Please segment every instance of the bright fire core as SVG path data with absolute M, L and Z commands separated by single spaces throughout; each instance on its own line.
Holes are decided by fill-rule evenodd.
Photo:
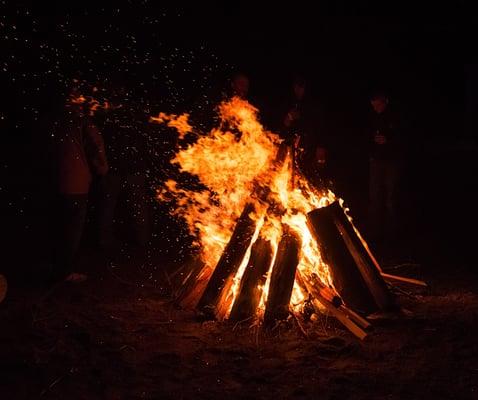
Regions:
M 292 150 L 288 149 L 284 162 L 279 164 L 275 163 L 282 140 L 278 135 L 264 129 L 258 118 L 258 110 L 247 102 L 238 98 L 234 98 L 218 106 L 219 125 L 206 135 L 197 134 L 188 122 L 188 115 L 175 116 L 162 113 L 157 117 L 150 118 L 154 122 L 163 123 L 177 130 L 181 139 L 188 133 L 198 136 L 196 141 L 178 152 L 172 162 L 178 165 L 181 171 L 197 176 L 204 188 L 200 191 L 190 189 L 173 180 L 168 180 L 163 188 L 158 191 L 158 197 L 162 200 L 174 200 L 175 207 L 172 213 L 186 222 L 204 265 L 201 275 L 205 280 L 211 275 L 232 234 L 237 221 L 247 203 L 253 201 L 256 210 L 249 216 L 257 222 L 253 240 L 235 276 L 229 296 L 224 297 L 220 317 L 227 319 L 237 294 L 242 276 L 248 266 L 252 245 L 259 236 L 270 241 L 273 249 L 273 257 L 262 292 L 258 315 L 262 315 L 267 297 L 271 272 L 280 239 L 286 225 L 301 238 L 300 260 L 296 272 L 306 279 L 315 275 L 327 286 L 332 285 L 328 268 L 325 263 L 306 223 L 307 212 L 326 206 L 335 200 L 335 195 L 329 190 L 320 191 L 310 185 L 293 163 Z M 307 296 L 295 281 L 290 304 L 292 311 L 298 311 Z M 267 189 L 267 198 L 256 196 L 258 187 Z

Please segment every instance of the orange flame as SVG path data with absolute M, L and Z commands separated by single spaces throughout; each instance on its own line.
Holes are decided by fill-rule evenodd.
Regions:
M 89 115 L 92 116 L 99 110 L 97 109 L 102 109 L 107 110 L 111 108 L 110 104 L 106 100 L 104 103 L 100 103 L 99 101 L 94 98 L 90 96 L 86 97 L 80 93 L 79 95 L 71 94 L 68 99 L 71 104 L 87 104 L 89 111 Z
M 196 142 L 178 152 L 172 162 L 178 165 L 180 170 L 197 176 L 206 189 L 195 191 L 180 187 L 179 183 L 170 179 L 158 193 L 158 198 L 163 200 L 175 198 L 176 204 L 173 214 L 184 219 L 200 252 L 200 257 L 206 266 L 202 274 L 211 274 L 230 238 L 235 225 L 245 206 L 258 186 L 267 188 L 270 192 L 265 203 L 256 198 L 256 212 L 249 216 L 258 223 L 252 243 L 259 236 L 270 241 L 274 251 L 266 282 L 263 286 L 259 309 L 264 310 L 272 267 L 282 233 L 282 226 L 286 225 L 299 235 L 302 244 L 298 272 L 305 277 L 316 274 L 324 284 L 331 286 L 331 280 L 327 265 L 322 260 L 319 249 L 306 224 L 306 214 L 314 209 L 326 206 L 336 199 L 331 191 L 320 192 L 311 186 L 293 164 L 291 154 L 287 155 L 285 162 L 278 168 L 273 167 L 281 140 L 278 135 L 264 129 L 258 119 L 258 110 L 242 99 L 235 97 L 219 105 L 218 110 L 220 125 L 204 136 L 199 135 Z M 189 124 L 187 114 L 179 116 L 161 113 L 156 117 L 151 117 L 151 121 L 165 124 L 178 130 L 180 137 L 194 130 Z M 250 255 L 250 246 L 234 278 L 231 294 L 225 300 L 223 317 L 227 317 L 231 309 Z M 295 283 L 290 306 L 298 307 L 307 297 L 302 288 Z M 272 211 L 271 203 L 275 205 Z
M 180 116 L 173 115 L 175 114 L 168 115 L 160 111 L 158 117 L 150 117 L 150 122 L 161 123 L 166 123 L 170 127 L 174 128 L 178 131 L 180 139 L 183 139 L 186 134 L 192 131 L 192 127 L 188 122 L 188 113 Z

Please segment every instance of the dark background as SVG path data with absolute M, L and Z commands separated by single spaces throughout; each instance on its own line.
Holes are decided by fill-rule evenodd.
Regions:
M 356 144 L 363 133 L 369 112 L 368 95 L 373 88 L 385 88 L 390 94 L 392 103 L 406 123 L 410 149 L 402 194 L 404 235 L 412 241 L 419 236 L 420 246 L 426 242 L 434 255 L 469 261 L 474 238 L 470 235 L 476 222 L 476 186 L 474 172 L 476 161 L 477 68 L 472 59 L 467 60 L 462 54 L 464 23 L 451 9 L 446 17 L 411 18 L 375 16 L 311 16 L 306 9 L 295 10 L 289 17 L 255 13 L 252 9 L 230 9 L 218 14 L 163 9 L 148 1 L 116 3 L 114 7 L 95 6 L 89 3 L 58 8 L 3 3 L 0 74 L 2 82 L 1 116 L 2 148 L 2 186 L 5 244 L 9 258 L 3 269 L 10 274 L 32 272 L 39 260 L 47 260 L 54 200 L 54 182 L 52 173 L 50 127 L 61 108 L 68 82 L 74 77 L 102 89 L 106 99 L 112 83 L 122 81 L 134 91 L 139 108 L 151 113 L 187 111 L 202 96 L 213 98 L 233 70 L 245 71 L 251 78 L 251 95 L 259 104 L 269 108 L 286 95 L 291 75 L 298 72 L 308 77 L 314 99 L 323 106 L 330 131 L 342 144 L 338 152 L 340 193 L 350 204 L 359 225 L 364 217 L 364 200 L 367 196 L 366 159 Z M 150 177 L 153 186 L 169 174 L 162 154 L 168 154 L 168 141 L 155 138 L 151 143 L 158 146 L 158 162 Z M 179 233 L 171 220 L 156 227 L 156 237 L 171 237 Z M 158 207 L 159 219 L 167 219 L 165 210 Z

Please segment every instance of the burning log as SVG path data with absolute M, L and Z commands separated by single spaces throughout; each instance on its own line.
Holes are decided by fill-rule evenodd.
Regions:
M 229 318 L 234 321 L 243 321 L 253 317 L 256 314 L 262 293 L 262 289 L 266 281 L 266 274 L 272 261 L 273 250 L 270 241 L 264 239 L 260 238 L 252 245 L 250 260 L 242 278 L 238 296 L 235 301 Z
M 198 298 L 197 293 L 203 291 L 206 283 L 202 277 L 204 273 L 205 265 L 203 261 L 198 257 L 194 257 L 184 265 L 175 282 L 178 289 L 175 296 L 175 301 L 183 307 L 186 308 L 193 308 Z
M 279 243 L 276 257 L 272 271 L 264 319 L 265 324 L 270 324 L 274 321 L 280 319 L 285 319 L 289 314 L 289 305 L 295 278 L 297 266 L 299 262 L 301 243 L 300 239 L 289 227 L 284 225 L 281 239 Z
M 365 283 L 370 291 L 377 306 L 383 311 L 390 310 L 397 306 L 382 277 L 379 270 L 375 265 L 371 255 L 365 247 L 362 241 L 357 234 L 354 228 L 340 204 L 336 201 L 327 207 L 333 214 L 335 218 L 335 222 L 350 253 L 355 261 L 357 267 L 360 272 Z
M 214 318 L 220 301 L 222 293 L 227 293 L 232 284 L 233 278 L 239 267 L 248 249 L 256 229 L 256 222 L 250 218 L 250 214 L 255 210 L 255 206 L 253 202 L 248 202 L 245 207 L 237 223 L 231 238 L 222 255 L 199 301 L 197 308 L 209 318 Z M 278 168 L 285 160 L 289 150 L 288 146 L 281 144 L 278 149 L 276 156 L 271 168 Z M 256 184 L 250 198 L 254 198 L 260 201 L 265 201 L 270 191 L 267 187 Z
M 316 240 L 321 251 L 322 256 L 329 266 L 330 272 L 335 289 L 347 306 L 364 313 L 371 313 L 377 311 L 377 307 L 373 298 L 360 272 L 357 268 L 356 263 L 348 248 L 346 243 L 335 223 L 334 213 L 330 206 L 314 210 L 308 213 L 307 220 L 310 231 Z
M 309 280 L 301 274 L 299 272 L 296 277 L 298 283 L 304 291 L 309 293 L 312 297 L 314 306 L 319 313 L 321 307 L 325 309 L 348 329 L 352 333 L 361 339 L 365 338 L 367 334 L 364 330 L 370 328 L 371 324 L 359 315 L 343 305 L 340 297 L 335 294 L 333 290 L 322 283 L 317 276 L 311 276 Z
M 178 282 L 182 289 L 178 294 L 182 304 L 194 305 L 209 318 L 224 319 L 231 309 L 230 318 L 237 321 L 248 319 L 256 314 L 259 303 L 267 296 L 264 320 L 266 324 L 289 315 L 290 301 L 296 278 L 302 293 L 308 300 L 303 303 L 303 315 L 310 316 L 314 307 L 319 311 L 326 310 L 362 340 L 370 323 L 358 313 L 371 313 L 393 307 L 393 299 L 383 279 L 398 278 L 384 274 L 363 240 L 338 203 L 307 213 L 308 228 L 303 225 L 306 210 L 332 202 L 335 198 L 332 192 L 316 191 L 297 167 L 294 151 L 274 134 L 265 130 L 256 117 L 258 110 L 239 98 L 235 97 L 219 106 L 220 125 L 207 135 L 199 135 L 197 142 L 180 151 L 174 159 L 182 171 L 197 176 L 202 185 L 208 188 L 208 192 L 200 195 L 170 179 L 165 183 L 165 191 L 179 198 L 174 215 L 184 215 L 190 232 L 202 242 L 201 257 L 204 261 L 193 262 L 187 273 L 182 272 Z M 268 237 L 282 235 L 274 262 L 271 266 L 275 246 L 263 239 L 255 240 L 259 226 L 267 218 Z M 192 129 L 187 122 L 187 116 L 177 118 L 173 116 L 165 119 L 174 124 L 181 138 Z M 231 233 L 229 241 L 216 266 L 210 262 L 224 245 L 213 240 Z M 246 204 L 241 215 L 231 209 L 230 205 Z M 269 269 L 268 293 L 260 293 Z M 159 199 L 168 198 L 162 190 L 158 194 Z M 323 282 L 333 282 L 330 288 Z M 156 118 L 164 122 L 165 116 Z M 227 230 L 235 224 L 233 232 Z
M 200 311 L 204 313 L 207 318 L 213 319 L 222 293 L 231 287 L 233 278 L 239 267 L 245 255 L 253 237 L 256 229 L 256 222 L 249 215 L 255 210 L 254 203 L 248 203 L 245 207 L 236 225 L 230 240 L 225 249 L 201 297 L 197 306 Z
M 362 340 L 367 336 L 367 332 L 352 319 L 350 315 L 345 314 L 342 310 L 333 306 L 329 301 L 325 299 L 321 296 L 314 299 L 314 306 L 319 309 L 320 309 L 319 303 L 323 307 L 333 316 L 343 324 L 349 331 Z
M 330 302 L 336 307 L 342 306 L 342 299 L 337 295 L 333 289 L 323 284 L 317 276 L 318 275 L 313 274 L 307 278 L 301 274 L 299 272 L 296 276 L 297 282 L 304 292 L 310 293 L 311 295 L 316 297 L 320 295 Z

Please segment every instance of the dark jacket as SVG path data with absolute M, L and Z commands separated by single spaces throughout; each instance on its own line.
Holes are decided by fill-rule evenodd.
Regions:
M 376 160 L 398 160 L 403 158 L 403 139 L 401 129 L 397 115 L 387 108 L 382 114 L 373 113 L 370 121 L 369 142 L 369 153 L 370 157 Z M 380 143 L 380 139 L 376 136 L 383 136 L 385 141 L 384 143 Z
M 303 148 L 306 159 L 314 157 L 316 147 L 323 147 L 327 148 L 329 145 L 329 139 L 326 127 L 324 113 L 322 108 L 317 102 L 313 102 L 307 99 L 300 101 L 296 101 L 292 99 L 283 104 L 280 108 L 280 112 L 277 119 L 277 124 L 275 130 L 287 141 L 292 141 L 294 136 L 297 135 L 300 137 L 299 147 Z M 284 124 L 285 116 L 292 110 L 298 111 L 299 118 L 293 121 L 289 128 Z

